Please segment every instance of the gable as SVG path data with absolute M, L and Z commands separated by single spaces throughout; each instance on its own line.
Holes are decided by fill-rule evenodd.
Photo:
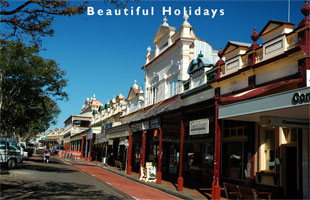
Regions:
M 157 44 L 159 40 L 160 42 L 160 38 L 161 40 L 165 35 L 169 34 L 170 31 L 175 31 L 175 28 L 174 27 L 161 25 L 158 30 L 155 37 L 154 37 L 153 41 L 154 45 L 156 42 Z
M 292 28 L 293 28 L 295 24 L 294 23 L 284 22 L 280 21 L 270 20 L 265 26 L 259 34 L 259 36 L 262 36 L 274 30 L 279 29 L 277 28 L 284 26 L 282 25 L 286 25 Z
M 128 95 L 127 99 L 129 99 L 129 100 L 134 98 L 139 92 L 139 90 L 133 87 L 131 87 L 129 92 Z

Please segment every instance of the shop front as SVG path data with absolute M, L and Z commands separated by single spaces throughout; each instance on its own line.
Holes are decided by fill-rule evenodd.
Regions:
M 263 97 L 232 104 L 219 107 L 219 119 L 226 121 L 236 121 L 237 124 L 248 124 L 250 127 L 249 131 L 244 132 L 244 137 L 252 138 L 245 142 L 239 143 L 234 142 L 230 145 L 226 145 L 224 139 L 222 145 L 222 178 L 229 176 L 232 178 L 253 177 L 253 181 L 257 188 L 261 188 L 272 191 L 274 197 L 301 198 L 310 198 L 309 183 L 309 177 L 310 171 L 309 166 L 310 150 L 309 123 L 310 119 L 309 115 L 310 111 L 310 87 L 304 87 Z M 236 125 L 236 130 L 223 131 L 223 138 L 229 134 L 237 137 L 240 127 Z M 250 157 L 249 151 L 253 155 L 251 163 L 249 161 Z M 232 153 L 229 155 L 224 155 L 228 152 Z M 248 147 L 254 145 L 254 149 Z M 224 170 L 224 166 L 229 166 Z
M 127 124 L 123 124 L 125 125 L 121 125 L 113 127 L 109 127 L 105 129 L 106 138 L 109 143 L 110 148 L 107 147 L 109 146 L 106 146 L 109 159 L 108 160 L 109 164 L 114 165 L 116 160 L 124 164 L 126 163 L 127 155 L 128 140 L 129 130 L 129 125 Z

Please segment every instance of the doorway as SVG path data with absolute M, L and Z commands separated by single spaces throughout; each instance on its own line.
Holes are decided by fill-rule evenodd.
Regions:
M 290 197 L 294 197 L 298 196 L 298 181 L 297 177 L 298 173 L 297 164 L 298 164 L 297 155 L 297 146 L 285 145 L 284 150 L 284 166 L 284 190 L 285 196 Z

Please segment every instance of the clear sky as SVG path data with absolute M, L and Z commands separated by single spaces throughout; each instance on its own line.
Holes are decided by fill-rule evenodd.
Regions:
M 89 6 L 94 7 L 95 11 L 103 8 L 103 16 L 97 14 L 90 16 L 86 14 L 72 17 L 56 17 L 53 26 L 55 30 L 55 36 L 44 38 L 42 46 L 47 50 L 39 54 L 44 57 L 56 60 L 60 68 L 67 72 L 66 77 L 69 81 L 65 90 L 69 95 L 69 101 L 59 102 L 61 112 L 56 126 L 51 126 L 50 129 L 60 128 L 64 127 L 64 121 L 71 115 L 78 115 L 87 97 L 91 97 L 95 94 L 97 99 L 104 103 L 118 95 L 121 90 L 126 98 L 130 88 L 136 79 L 139 86 L 144 86 L 144 73 L 141 68 L 145 63 L 146 50 L 149 45 L 154 49 L 152 42 L 159 27 L 163 22 L 163 8 L 171 7 L 171 16 L 166 12 L 169 25 L 179 28 L 183 22 L 183 9 L 191 7 L 192 13 L 188 20 L 192 26 L 198 38 L 209 42 L 215 50 L 219 50 L 220 46 L 225 46 L 229 40 L 252 43 L 250 36 L 253 32 L 253 28 L 257 27 L 258 34 L 270 19 L 288 22 L 288 1 L 281 0 L 275 1 L 262 0 L 258 1 L 197 1 L 148 1 L 130 2 L 127 6 L 128 10 L 128 17 L 123 13 L 119 16 L 107 16 L 106 9 L 111 8 L 114 14 L 116 7 L 98 0 L 89 0 Z M 304 17 L 300 11 L 304 1 L 290 0 L 290 21 L 297 25 Z M 149 9 L 149 16 L 136 15 L 130 16 L 131 7 L 135 10 L 139 6 L 143 9 Z M 200 7 L 202 15 L 193 15 L 194 11 Z M 219 9 L 213 19 L 211 9 Z M 178 8 L 182 12 L 178 16 L 173 12 Z M 208 9 L 210 15 L 203 15 L 204 9 Z M 220 15 L 220 9 L 224 9 L 224 15 Z M 154 6 L 154 16 L 150 13 Z

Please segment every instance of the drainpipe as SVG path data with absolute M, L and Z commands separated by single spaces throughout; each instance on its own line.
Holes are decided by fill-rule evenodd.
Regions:
M 129 140 L 128 153 L 127 151 L 128 155 L 128 160 L 127 169 L 127 173 L 128 175 L 131 174 L 132 170 L 132 163 L 131 165 L 132 159 L 132 144 L 133 146 L 132 142 L 132 138 L 130 124 L 129 127 Z
M 182 113 L 181 126 L 181 130 L 180 141 L 180 145 L 179 162 L 179 172 L 178 183 L 177 190 L 179 191 L 183 191 L 183 183 L 184 181 L 182 175 L 183 159 L 183 152 L 184 136 L 184 124 L 183 115 Z

